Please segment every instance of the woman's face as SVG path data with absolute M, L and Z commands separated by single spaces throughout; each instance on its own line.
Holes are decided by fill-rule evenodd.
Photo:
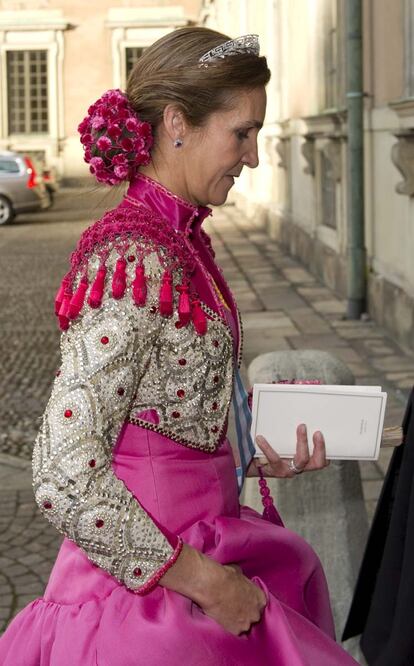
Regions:
M 230 189 L 233 185 L 235 178 L 239 176 L 244 166 L 255 168 L 259 164 L 257 142 L 258 133 L 263 124 L 266 106 L 266 92 L 264 86 L 250 91 L 240 91 L 234 102 L 232 110 L 215 112 L 211 114 L 204 128 L 191 129 L 186 132 L 183 147 L 177 150 L 182 150 L 182 161 L 184 181 L 187 198 L 197 205 L 222 205 L 226 200 Z

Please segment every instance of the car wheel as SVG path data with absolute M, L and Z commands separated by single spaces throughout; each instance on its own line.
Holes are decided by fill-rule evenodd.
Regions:
M 4 196 L 0 194 L 0 225 L 6 224 L 12 221 L 15 215 L 13 208 L 9 200 Z

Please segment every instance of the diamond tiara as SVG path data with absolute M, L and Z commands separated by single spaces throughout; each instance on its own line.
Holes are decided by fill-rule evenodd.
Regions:
M 229 56 L 245 54 L 253 54 L 258 56 L 260 51 L 259 40 L 257 34 L 249 34 L 237 38 L 233 40 L 229 40 L 205 53 L 199 60 L 200 66 L 206 67 L 211 63 Z

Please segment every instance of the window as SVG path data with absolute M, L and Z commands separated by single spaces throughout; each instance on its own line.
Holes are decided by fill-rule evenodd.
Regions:
M 13 160 L 2 160 L 1 158 L 0 163 L 0 172 L 3 173 L 19 173 L 19 166 L 17 162 Z
M 48 133 L 49 129 L 48 96 L 48 66 L 46 50 L 16 50 L 7 52 L 8 117 L 8 134 L 21 134 Z
M 127 80 L 135 64 L 144 51 L 144 48 L 140 47 L 127 47 L 125 50 L 125 56 L 126 60 L 125 62 L 126 80 Z
M 336 184 L 331 163 L 322 150 L 320 154 L 321 178 L 321 220 L 322 224 L 334 229 L 337 229 L 336 210 Z
M 343 0 L 328 0 L 324 6 L 325 10 L 323 21 L 323 45 L 322 52 L 324 83 L 324 88 L 323 109 L 335 109 L 345 104 L 344 91 L 344 60 L 345 62 L 344 51 L 345 46 L 344 37 L 344 4 Z

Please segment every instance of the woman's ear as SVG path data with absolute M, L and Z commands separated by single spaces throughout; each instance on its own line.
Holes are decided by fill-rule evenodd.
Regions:
M 163 114 L 163 124 L 166 132 L 172 143 L 173 143 L 178 139 L 183 140 L 187 127 L 183 113 L 178 107 L 172 104 L 168 104 L 165 108 Z

